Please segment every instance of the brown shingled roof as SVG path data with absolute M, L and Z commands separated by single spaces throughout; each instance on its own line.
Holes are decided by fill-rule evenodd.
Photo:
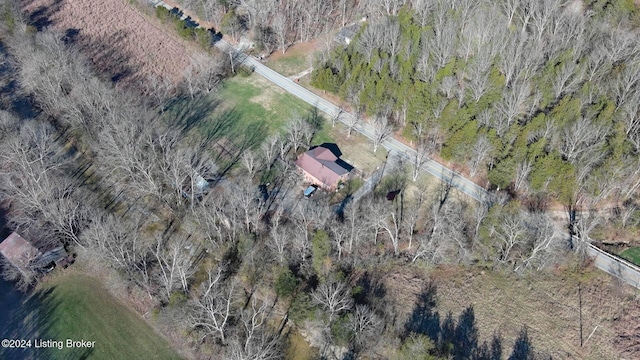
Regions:
M 39 256 L 40 252 L 26 240 L 17 233 L 14 232 L 6 238 L 0 245 L 0 253 L 13 264 L 25 264 Z
M 296 165 L 318 180 L 322 181 L 323 184 L 327 186 L 332 186 L 336 184 L 342 175 L 349 173 L 352 168 L 352 166 L 339 159 L 331 150 L 321 145 L 313 148 L 299 156 L 296 162 Z

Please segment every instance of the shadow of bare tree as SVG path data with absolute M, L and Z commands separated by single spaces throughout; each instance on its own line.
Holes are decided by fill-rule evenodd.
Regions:
M 18 297 L 13 293 L 13 299 L 5 299 L 6 294 L 12 294 L 11 283 L 3 281 L 1 285 L 3 296 L 1 303 L 5 305 L 0 320 L 3 325 L 0 329 L 0 338 L 7 339 L 22 339 L 30 341 L 26 347 L 6 347 L 0 348 L 0 359 L 87 359 L 93 352 L 94 348 L 84 349 L 66 349 L 63 353 L 59 347 L 53 347 L 45 348 L 39 347 L 40 341 L 53 340 L 64 348 L 66 339 L 60 338 L 60 334 L 53 331 L 52 325 L 61 319 L 55 318 L 56 309 L 62 302 L 53 295 L 55 288 L 39 290 L 27 296 L 23 295 Z
M 436 308 L 436 300 L 437 288 L 433 282 L 428 284 L 418 298 L 418 302 L 405 325 L 405 331 L 402 338 L 407 339 L 413 334 L 427 335 L 435 344 L 434 355 L 459 360 L 469 359 L 478 360 L 485 360 L 502 359 L 502 340 L 500 334 L 494 334 L 490 343 L 485 342 L 479 343 L 478 338 L 479 336 L 473 306 L 469 306 L 458 316 L 457 321 L 450 312 L 442 319 Z

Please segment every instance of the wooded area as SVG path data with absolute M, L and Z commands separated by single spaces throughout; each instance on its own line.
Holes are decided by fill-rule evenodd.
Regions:
M 321 358 L 416 358 L 493 359 L 511 355 L 510 359 L 550 358 L 547 350 L 534 350 L 525 325 L 517 337 L 506 342 L 501 334 L 479 334 L 472 305 L 460 314 L 440 315 L 435 309 L 437 288 L 426 282 L 419 287 L 413 308 L 399 315 L 400 301 L 384 287 L 385 268 L 405 266 L 413 271 L 440 264 L 467 266 L 485 270 L 529 274 L 555 267 L 580 268 L 583 260 L 556 231 L 550 215 L 534 203 L 497 195 L 480 204 L 458 197 L 445 182 L 434 191 L 403 192 L 416 176 L 405 163 L 383 181 L 373 193 L 358 201 L 330 204 L 326 196 L 299 199 L 300 176 L 293 163 L 297 155 L 311 146 L 323 120 L 316 111 L 291 118 L 283 131 L 270 134 L 265 128 L 236 129 L 234 111 L 216 111 L 224 100 L 215 96 L 217 86 L 230 74 L 227 57 L 214 53 L 193 58 L 179 85 L 152 78 L 127 87 L 107 81 L 86 59 L 81 48 L 53 29 L 36 30 L 5 6 L 8 17 L 3 21 L 4 79 L 12 91 L 3 96 L 0 117 L 0 203 L 8 204 L 10 225 L 30 238 L 63 243 L 87 260 L 115 270 L 131 292 L 140 291 L 149 299 L 161 323 L 186 342 L 190 358 L 207 358 L 216 353 L 226 359 L 282 359 L 288 333 L 303 328 Z M 518 39 L 517 51 L 533 51 L 526 45 L 547 37 L 547 25 L 530 34 L 536 20 L 519 23 L 520 7 L 509 22 L 488 21 L 485 16 L 501 16 L 487 6 L 434 5 L 421 26 L 415 13 L 396 2 L 359 3 L 319 1 L 329 8 L 300 19 L 300 39 L 325 31 L 321 14 L 328 16 L 344 7 L 346 18 L 366 5 L 371 18 L 354 43 L 331 54 L 313 76 L 318 84 L 345 95 L 381 123 L 380 128 L 407 126 L 425 152 L 441 149 L 455 159 L 468 160 L 476 172 L 504 172 L 507 186 L 512 182 L 505 162 L 529 161 L 530 172 L 522 176 L 522 184 L 574 205 L 616 197 L 630 215 L 622 226 L 637 226 L 634 190 L 638 157 L 619 115 L 636 95 L 634 83 L 624 82 L 633 42 L 624 46 L 609 72 L 594 77 L 594 83 L 613 81 L 626 89 L 623 103 L 582 80 L 555 93 L 535 86 L 541 75 L 555 77 L 555 72 L 531 54 L 515 57 L 509 82 L 494 59 L 505 51 L 493 36 Z M 424 37 L 432 44 L 449 41 L 460 24 L 474 24 L 472 35 L 486 29 L 485 43 L 474 37 L 465 60 L 455 42 L 438 63 L 434 45 L 421 46 Z M 486 77 L 486 88 L 473 100 L 465 83 L 473 65 Z M 31 103 L 37 113 L 22 118 L 8 111 L 17 98 Z M 587 234 L 608 219 L 603 215 L 580 218 L 581 232 Z M 432 23 L 438 13 L 449 35 L 439 38 Z M 292 13 L 312 8 L 301 2 L 279 3 Z M 544 46 L 550 54 L 564 53 L 571 43 Z M 257 11 L 246 15 L 250 24 L 264 24 L 263 15 Z M 576 72 L 584 66 L 567 51 L 565 60 Z M 573 147 L 566 145 L 560 129 L 578 137 Z M 607 181 L 604 194 L 594 195 L 595 180 Z M 477 51 L 488 51 L 485 67 L 480 66 Z M 566 166 L 568 178 L 557 184 L 557 173 Z M 511 114 L 508 121 L 497 115 L 500 105 Z M 413 100 L 395 97 L 401 86 Z M 478 113 L 487 113 L 487 123 L 479 127 Z M 480 159 L 461 159 L 464 154 L 484 154 Z M 595 22 L 616 7 L 594 14 Z M 507 121 L 499 134 L 495 118 Z M 387 201 L 387 193 L 399 190 L 400 196 Z M 595 141 L 591 137 L 595 128 L 603 130 Z M 575 22 L 581 16 L 560 12 Z M 589 59 L 586 47 L 577 59 Z M 363 51 L 366 35 L 373 43 Z M 539 187 L 534 176 L 546 176 Z M 426 47 L 430 51 L 424 60 L 420 55 Z M 259 9 L 279 9 L 260 3 Z M 503 95 L 517 98 L 510 104 Z M 555 116 L 567 112 L 565 121 Z
M 640 137 L 637 82 L 640 48 L 637 35 L 638 11 L 632 1 L 541 1 L 506 0 L 502 1 L 392 1 L 396 6 L 362 24 L 359 34 L 348 46 L 340 47 L 320 59 L 314 72 L 312 85 L 337 93 L 352 104 L 354 111 L 391 119 L 395 130 L 414 142 L 420 151 L 431 137 L 438 141 L 430 151 L 456 163 L 465 164 L 469 175 L 481 179 L 486 178 L 491 189 L 508 189 L 512 194 L 550 196 L 565 205 L 584 210 L 615 206 L 623 212 L 636 212 L 638 200 Z

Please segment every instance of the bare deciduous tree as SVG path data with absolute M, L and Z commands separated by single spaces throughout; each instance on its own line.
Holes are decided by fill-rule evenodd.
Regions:
M 387 116 L 381 115 L 376 115 L 372 121 L 373 135 L 372 141 L 374 154 L 378 148 L 382 145 L 393 132 L 393 128 Z
M 204 330 L 204 336 L 213 336 L 221 341 L 223 344 L 226 343 L 230 318 L 234 315 L 234 304 L 237 300 L 235 292 L 236 283 L 233 280 L 226 284 L 222 280 L 222 268 L 210 268 L 208 271 L 208 277 L 201 285 L 196 299 L 192 300 L 189 316 L 189 321 L 192 327 Z
M 174 237 L 169 240 L 164 239 L 159 233 L 156 237 L 156 242 L 154 248 L 154 255 L 158 264 L 160 282 L 165 292 L 167 301 L 177 286 L 181 286 L 184 293 L 188 293 L 189 289 L 189 282 L 197 269 L 196 263 L 194 262 L 197 248 L 183 237 Z
M 317 304 L 324 308 L 329 313 L 329 323 L 331 323 L 341 312 L 350 310 L 353 305 L 353 301 L 349 286 L 343 281 L 328 280 L 318 286 L 318 287 L 315 291 L 311 293 L 312 300 Z
M 375 339 L 379 336 L 382 329 L 383 323 L 382 319 L 377 315 L 366 305 L 356 305 L 355 310 L 348 315 L 348 322 L 350 329 L 353 333 L 353 342 L 358 349 L 363 349 L 369 344 L 373 345 L 377 343 Z
M 480 135 L 477 140 L 473 147 L 471 157 L 468 164 L 470 171 L 470 176 L 472 177 L 476 175 L 479 169 L 484 163 L 490 155 L 492 151 L 492 146 L 488 139 L 484 135 Z

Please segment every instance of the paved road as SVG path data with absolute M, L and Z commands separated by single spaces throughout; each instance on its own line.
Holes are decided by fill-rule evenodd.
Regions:
M 339 107 L 315 94 L 286 77 L 269 68 L 253 57 L 236 52 L 235 48 L 225 41 L 219 41 L 216 46 L 226 52 L 236 53 L 241 63 L 251 68 L 258 74 L 306 102 L 333 117 L 341 114 L 340 119 L 343 123 L 347 123 L 346 119 L 354 115 L 342 111 Z M 608 253 L 589 243 L 588 254 L 595 259 L 594 265 L 604 271 L 621 279 L 631 285 L 640 289 L 640 269 L 632 264 Z M 478 201 L 483 201 L 489 194 L 487 190 L 459 174 L 437 162 L 430 160 L 422 166 L 423 170 L 452 185 L 460 191 Z M 388 151 L 393 152 L 409 161 L 415 156 L 415 150 L 395 139 L 390 138 L 382 144 Z M 369 124 L 360 123 L 354 129 L 370 139 L 374 138 L 373 128 Z
M 588 255 L 594 259 L 594 265 L 598 268 L 612 275 L 637 288 L 640 289 L 640 267 L 636 266 L 628 261 L 621 259 L 602 250 L 590 244 L 587 251 Z
M 216 47 L 227 53 L 234 54 L 240 63 L 251 68 L 258 74 L 297 97 L 332 117 L 339 116 L 340 121 L 346 124 L 348 119 L 353 118 L 352 114 L 344 112 L 339 107 L 308 90 L 290 79 L 269 68 L 256 59 L 240 52 L 226 41 L 221 40 L 216 43 Z M 600 249 L 589 243 L 588 254 L 595 258 L 595 266 L 602 270 L 619 278 L 633 286 L 640 289 L 640 272 L 639 268 Z M 439 163 L 429 160 L 420 168 L 441 180 L 450 184 L 463 193 L 478 201 L 482 201 L 487 198 L 488 193 L 485 189 L 459 174 Z M 386 150 L 394 152 L 410 162 L 415 155 L 414 149 L 393 138 L 390 138 L 381 144 Z M 370 139 L 374 139 L 374 132 L 371 125 L 360 122 L 354 129 Z M 167 6 L 163 1 L 149 0 L 156 6 Z
M 347 125 L 349 119 L 354 118 L 352 114 L 343 111 L 339 107 L 308 90 L 290 79 L 280 74 L 269 68 L 256 59 L 241 53 L 237 53 L 234 47 L 222 39 L 215 44 L 218 48 L 228 53 L 236 53 L 239 61 L 246 66 L 251 68 L 258 74 L 297 97 L 311 105 L 316 107 L 330 116 L 334 117 L 340 114 L 339 120 Z M 446 182 L 450 182 L 454 187 L 478 201 L 482 201 L 487 194 L 485 189 L 446 167 L 432 160 L 430 160 L 422 166 L 422 170 L 427 172 Z M 381 144 L 388 150 L 396 153 L 410 162 L 415 153 L 414 149 L 393 138 L 389 138 Z M 374 131 L 372 125 L 361 122 L 355 126 L 355 130 L 370 139 L 374 139 Z

